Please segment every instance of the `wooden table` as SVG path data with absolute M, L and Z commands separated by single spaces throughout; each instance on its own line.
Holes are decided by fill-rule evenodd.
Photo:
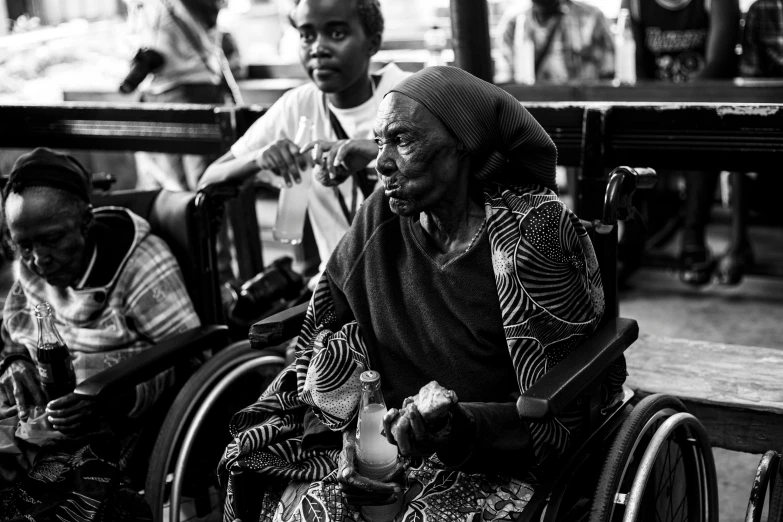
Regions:
M 639 82 L 633 86 L 614 86 L 609 82 L 588 84 L 548 85 L 543 84 L 529 85 L 505 84 L 500 86 L 522 102 L 551 102 L 555 101 L 570 102 L 600 101 L 613 102 L 668 102 L 783 103 L 783 80 L 757 80 L 737 78 L 733 80 L 716 80 L 677 84 L 665 84 L 658 82 Z

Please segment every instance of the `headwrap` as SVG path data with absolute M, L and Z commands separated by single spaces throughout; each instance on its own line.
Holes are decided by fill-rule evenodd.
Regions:
M 24 188 L 34 186 L 51 187 L 66 191 L 89 203 L 90 199 L 91 187 L 90 175 L 82 165 L 72 156 L 43 147 L 39 147 L 28 153 L 22 154 L 15 162 L 8 180 L 2 191 L 4 201 L 10 192 L 20 193 Z
M 423 105 L 441 121 L 467 148 L 479 165 L 474 174 L 479 179 L 517 184 L 532 183 L 556 190 L 555 169 L 557 158 L 557 151 L 554 143 L 543 128 L 515 98 L 501 88 L 482 80 L 459 68 L 444 66 L 427 67 L 403 80 L 389 91 L 403 94 Z

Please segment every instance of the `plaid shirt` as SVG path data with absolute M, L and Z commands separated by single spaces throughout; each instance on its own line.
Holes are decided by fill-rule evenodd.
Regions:
M 3 312 L 2 337 L 4 347 L 0 355 L 27 354 L 35 361 L 37 350 L 37 323 L 33 311 L 36 305 L 44 301 L 52 305 L 57 328 L 70 351 L 78 383 L 117 363 L 154 346 L 158 341 L 201 325 L 184 285 L 176 259 L 162 240 L 150 233 L 149 223 L 127 211 L 135 226 L 134 243 L 111 282 L 104 287 L 59 290 L 19 263 L 19 274 L 10 291 Z M 167 371 L 136 387 L 136 403 L 129 415 L 134 418 L 150 407 L 173 382 L 173 372 Z M 118 211 L 108 207 L 95 210 L 96 219 L 100 221 L 102 213 Z
M 520 51 L 523 39 L 527 37 L 532 40 L 537 55 L 544 51 L 550 31 L 555 31 L 551 44 L 536 71 L 536 82 L 560 84 L 572 81 L 587 81 L 614 77 L 614 48 L 609 24 L 602 12 L 596 7 L 575 0 L 562 0 L 560 6 L 561 16 L 554 16 L 543 22 L 539 21 L 532 7 L 516 16 L 509 17 L 503 26 L 500 45 L 501 55 L 497 68 L 496 82 L 505 82 L 519 79 L 519 71 L 514 70 L 519 58 L 515 55 Z
M 742 46 L 743 52 L 740 64 L 741 75 L 747 77 L 783 77 L 783 0 L 757 0 L 748 10 L 746 17 Z

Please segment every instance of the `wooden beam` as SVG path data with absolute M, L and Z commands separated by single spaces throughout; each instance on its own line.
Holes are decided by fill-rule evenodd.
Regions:
M 629 376 L 626 383 L 642 397 L 655 393 L 666 393 L 679 397 L 693 414 L 705 425 L 714 446 L 736 451 L 761 454 L 770 449 L 783 450 L 783 349 L 744 346 L 643 335 L 626 352 Z

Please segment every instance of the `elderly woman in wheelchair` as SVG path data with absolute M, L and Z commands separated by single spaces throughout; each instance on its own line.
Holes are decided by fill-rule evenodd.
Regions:
M 332 257 L 309 305 L 298 342 L 296 362 L 283 371 L 258 402 L 235 415 L 230 428 L 235 441 L 227 448 L 220 469 L 224 476 L 237 469 L 251 470 L 266 477 L 261 519 L 309 520 L 310 512 L 326 513 L 334 519 L 359 520 L 359 506 L 406 500 L 398 518 L 423 520 L 506 519 L 522 513 L 532 496 L 538 471 L 554 465 L 583 425 L 578 411 L 567 410 L 542 422 L 520 420 L 515 400 L 595 331 L 604 311 L 604 296 L 596 256 L 584 226 L 553 192 L 556 148 L 541 126 L 509 94 L 454 67 L 433 67 L 402 81 L 383 101 L 376 120 L 377 168 L 386 188 L 370 196 Z M 360 372 L 375 369 L 382 375 L 383 396 L 391 408 L 384 421 L 386 436 L 404 455 L 394 482 L 375 481 L 359 475 L 353 461 Z M 460 398 L 449 407 L 438 436 L 433 436 L 415 411 L 400 418 L 400 405 L 431 380 Z M 624 361 L 620 355 L 600 383 L 600 403 L 606 405 L 616 399 L 626 375 Z M 225 519 L 232 520 L 235 485 L 229 485 Z
M 149 509 L 133 491 L 124 488 L 122 475 L 141 415 L 150 408 L 173 381 L 173 370 L 166 371 L 116 397 L 106 409 L 74 393 L 47 402 L 35 366 L 38 336 L 33 308 L 41 302 L 50 302 L 57 328 L 70 350 L 77 383 L 154 346 L 157 342 L 201 324 L 183 282 L 178 264 L 164 241 L 150 234 L 150 224 L 132 212 L 118 208 L 92 209 L 90 176 L 73 157 L 40 147 L 19 157 L 3 190 L 3 212 L 6 237 L 20 258 L 18 273 L 3 310 L 0 396 L 3 419 L 2 464 L 1 518 L 24 517 L 37 520 L 76 520 L 149 518 Z

